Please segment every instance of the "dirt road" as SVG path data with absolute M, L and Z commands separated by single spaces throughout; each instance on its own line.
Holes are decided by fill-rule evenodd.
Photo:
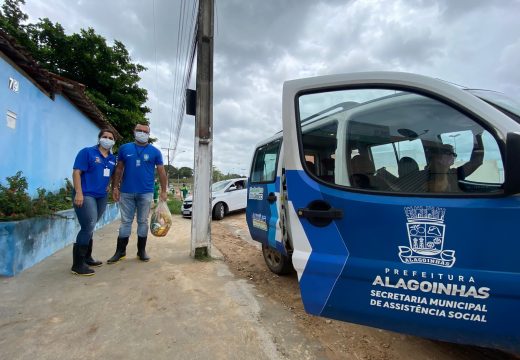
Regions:
M 520 359 L 520 357 L 493 350 L 434 341 L 363 326 L 316 317 L 306 314 L 301 301 L 296 274 L 283 277 L 278 276 L 270 272 L 264 262 L 259 244 L 251 240 L 248 231 L 244 213 L 230 215 L 221 221 L 214 221 L 212 225 L 212 242 L 222 253 L 231 270 L 235 275 L 245 279 L 252 283 L 263 296 L 282 305 L 287 310 L 286 317 L 299 326 L 300 330 L 319 342 L 323 347 L 326 358 L 331 359 L 398 359 L 402 360 L 423 359 L 449 360 L 456 359 L 499 359 L 503 360 Z

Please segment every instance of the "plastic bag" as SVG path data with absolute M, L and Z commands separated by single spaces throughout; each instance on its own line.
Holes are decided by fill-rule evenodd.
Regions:
M 166 236 L 172 224 L 172 217 L 166 202 L 161 200 L 160 200 L 155 208 L 151 217 L 150 228 L 152 234 L 157 237 L 162 237 Z

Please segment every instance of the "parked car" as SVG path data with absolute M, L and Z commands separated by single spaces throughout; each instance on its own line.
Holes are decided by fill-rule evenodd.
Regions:
M 212 217 L 216 220 L 221 220 L 230 212 L 241 210 L 245 209 L 247 204 L 247 178 L 236 178 L 217 182 L 212 185 Z M 193 200 L 192 196 L 188 196 L 183 203 L 182 208 L 182 217 L 192 217 L 192 206 Z

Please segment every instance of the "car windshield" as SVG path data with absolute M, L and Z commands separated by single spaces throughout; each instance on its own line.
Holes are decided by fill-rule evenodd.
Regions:
M 229 180 L 223 180 L 225 181 L 220 181 L 213 184 L 212 183 L 211 191 L 214 192 L 220 191 L 226 188 L 227 186 L 230 182 Z
M 506 114 L 511 117 L 516 121 L 520 123 L 520 103 L 512 98 L 502 93 L 494 91 L 488 90 L 479 90 L 469 89 L 468 91 L 474 95 L 489 103 Z

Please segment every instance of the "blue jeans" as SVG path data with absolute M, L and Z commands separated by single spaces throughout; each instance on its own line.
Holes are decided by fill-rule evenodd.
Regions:
M 137 213 L 137 235 L 140 237 L 146 237 L 148 234 L 148 217 L 150 212 L 151 204 L 153 197 L 153 193 L 136 194 L 132 193 L 121 193 L 119 202 L 121 213 L 121 225 L 119 229 L 119 238 L 125 238 L 131 236 L 131 228 L 135 214 Z
M 107 204 L 107 196 L 100 198 L 96 198 L 89 196 L 84 196 L 84 201 L 81 207 L 74 206 L 74 209 L 81 227 L 81 228 L 76 238 L 76 244 L 81 245 L 88 245 L 93 234 L 96 223 L 103 214 Z

